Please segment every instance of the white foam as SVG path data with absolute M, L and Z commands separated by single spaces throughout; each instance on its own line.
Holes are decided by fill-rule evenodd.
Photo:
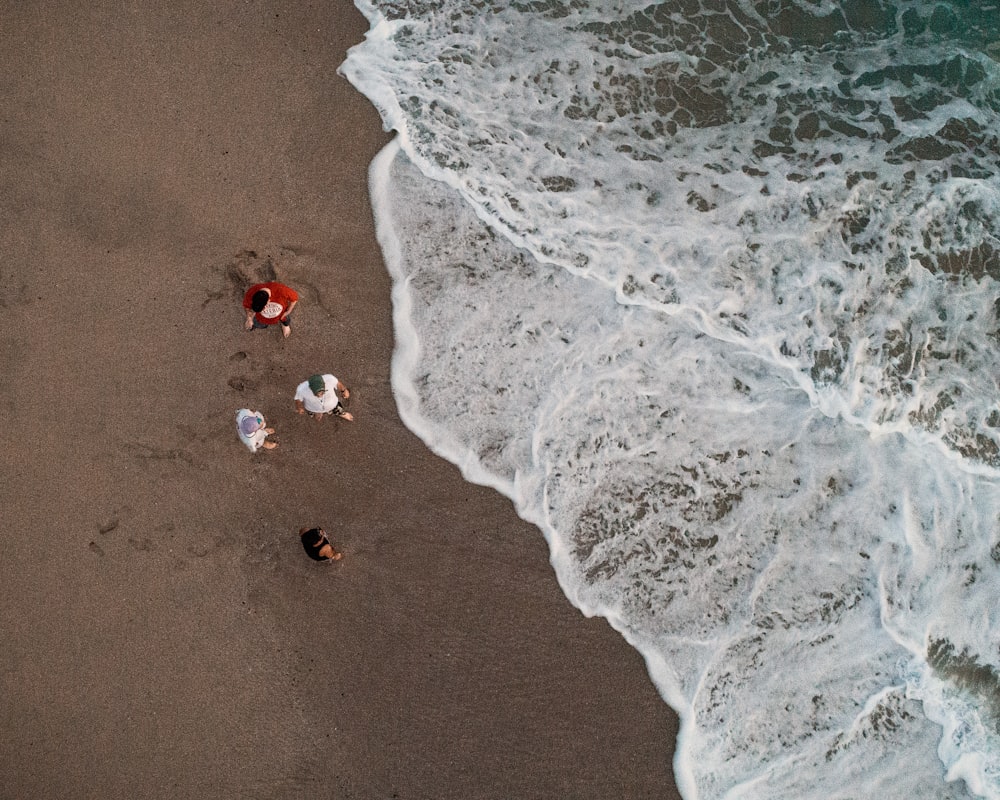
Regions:
M 901 141 L 928 135 L 957 113 L 987 128 L 998 120 L 988 86 L 935 83 L 935 41 L 849 37 L 821 49 L 794 49 L 777 39 L 706 72 L 705 53 L 650 49 L 638 33 L 617 42 L 609 8 L 562 6 L 563 16 L 507 7 L 486 18 L 447 2 L 389 22 L 364 3 L 374 28 L 341 69 L 401 135 L 372 165 L 371 182 L 380 242 L 393 278 L 397 341 L 392 380 L 404 422 L 471 480 L 495 487 L 545 533 L 560 585 L 583 613 L 603 615 L 644 654 L 656 686 L 683 719 L 676 770 L 684 797 L 900 797 L 1000 796 L 1000 749 L 981 715 L 996 687 L 957 684 L 948 670 L 1000 668 L 996 651 L 998 569 L 993 550 L 1000 500 L 997 483 L 995 300 L 1000 290 L 991 274 L 935 273 L 941 253 L 996 244 L 1000 188 L 996 172 L 973 180 L 947 175 L 940 163 L 896 158 Z M 716 124 L 645 138 L 664 115 L 646 104 L 657 79 L 717 89 L 729 104 Z M 863 132 L 797 140 L 791 153 L 758 149 L 743 133 L 795 126 L 809 115 Z M 912 120 L 885 99 L 933 90 L 957 94 Z M 929 670 L 928 647 L 948 641 L 956 656 Z M 887 118 L 898 123 L 896 137 L 883 136 Z M 893 69 L 914 67 L 911 86 Z M 705 11 L 706 30 L 723 23 Z M 866 76 L 845 89 L 845 74 Z

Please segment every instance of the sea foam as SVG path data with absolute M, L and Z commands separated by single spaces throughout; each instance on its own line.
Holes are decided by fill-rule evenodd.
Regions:
M 400 135 L 371 167 L 379 236 L 393 280 L 397 345 L 392 381 L 405 423 L 470 478 L 506 493 L 547 538 L 561 587 L 584 613 L 604 616 L 645 654 L 653 681 L 683 719 L 675 770 L 685 797 L 1000 797 L 1000 741 L 997 734 L 998 446 L 997 371 L 998 225 L 997 71 L 976 14 L 956 32 L 932 3 L 882 9 L 868 22 L 792 4 L 704 3 L 700 9 L 602 3 L 418 4 L 361 4 L 373 28 L 341 68 Z

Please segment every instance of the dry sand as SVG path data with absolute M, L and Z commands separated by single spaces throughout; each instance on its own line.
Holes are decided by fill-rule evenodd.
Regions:
M 373 235 L 365 170 L 387 138 L 371 105 L 334 71 L 368 26 L 349 2 L 3 2 L 0 6 L 0 271 L 5 332 L 0 350 L 0 414 L 3 442 L 0 656 L 0 798 L 676 798 L 670 764 L 676 720 L 654 691 L 641 658 L 601 620 L 585 620 L 559 592 L 540 532 L 518 519 L 507 499 L 463 481 L 454 467 L 432 455 L 398 420 L 388 378 L 392 341 L 388 280 Z M 244 333 L 239 298 L 247 281 L 271 273 L 303 294 L 288 341 L 276 331 Z M 294 415 L 294 386 L 314 371 L 332 371 L 351 388 L 355 424 Z M 277 429 L 278 450 L 252 455 L 236 440 L 235 410 L 259 408 Z M 307 560 L 295 534 L 301 525 L 323 525 L 346 558 L 333 566 Z

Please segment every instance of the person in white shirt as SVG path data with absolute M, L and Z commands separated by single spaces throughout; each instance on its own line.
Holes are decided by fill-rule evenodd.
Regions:
M 346 386 L 332 374 L 315 374 L 298 386 L 294 398 L 297 413 L 301 414 L 308 413 L 319 421 L 328 415 L 333 415 L 352 422 L 354 417 L 342 407 L 340 396 L 345 400 L 350 397 L 350 393 Z
M 247 409 L 239 409 L 236 415 L 238 437 L 253 452 L 257 452 L 260 448 L 273 449 L 278 446 L 276 442 L 266 441 L 267 436 L 275 432 L 274 428 L 267 427 L 263 415 L 258 412 Z

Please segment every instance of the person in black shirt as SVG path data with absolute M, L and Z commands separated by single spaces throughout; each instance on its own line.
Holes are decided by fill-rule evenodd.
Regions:
M 305 550 L 309 557 L 318 561 L 336 561 L 341 559 L 343 554 L 334 549 L 322 528 L 302 528 L 299 532 Z

